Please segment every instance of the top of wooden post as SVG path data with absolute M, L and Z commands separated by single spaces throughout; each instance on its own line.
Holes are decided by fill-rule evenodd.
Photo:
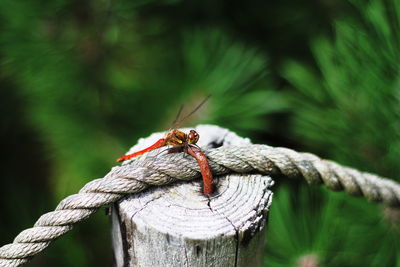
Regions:
M 259 266 L 262 262 L 264 237 L 267 214 L 272 194 L 268 189 L 273 183 L 269 176 L 253 175 L 228 175 L 219 178 L 217 186 L 218 190 L 214 195 L 208 198 L 201 193 L 201 180 L 179 183 L 169 186 L 152 188 L 145 192 L 127 197 L 118 203 L 113 213 L 113 234 L 114 250 L 117 266 Z

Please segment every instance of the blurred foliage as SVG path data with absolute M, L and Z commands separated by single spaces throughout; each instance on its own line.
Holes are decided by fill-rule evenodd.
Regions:
M 124 153 L 139 137 L 168 128 L 181 104 L 189 109 L 211 93 L 213 98 L 190 120 L 191 125 L 201 122 L 218 124 L 251 138 L 256 142 L 289 147 L 314 153 L 360 169 L 399 179 L 400 132 L 399 109 L 400 94 L 398 78 L 400 7 L 394 0 L 307 1 L 274 2 L 270 1 L 111 1 L 23 1 L 3 0 L 0 4 L 0 107 L 3 159 L 0 198 L 3 213 L 0 230 L 2 244 L 8 243 L 21 230 L 31 226 L 40 215 L 54 208 L 61 198 L 78 191 L 81 186 L 92 179 L 103 176 L 114 165 L 114 159 Z M 352 197 L 299 183 L 278 181 L 271 211 L 265 266 L 391 266 L 400 265 L 399 212 Z M 107 217 L 99 211 L 94 217 L 81 224 L 52 245 L 32 261 L 31 266 L 110 266 L 112 262 Z

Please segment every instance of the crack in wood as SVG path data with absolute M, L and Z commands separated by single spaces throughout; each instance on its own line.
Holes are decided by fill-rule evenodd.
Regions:
M 130 245 L 128 241 L 125 237 L 127 233 L 127 229 L 126 227 L 125 220 L 121 220 L 121 218 L 118 205 L 114 204 L 115 212 L 117 216 L 118 220 L 119 227 L 120 233 L 122 238 L 121 238 L 123 254 L 123 265 L 125 266 L 129 266 L 130 258 L 128 251 L 130 247 Z
M 127 243 L 126 246 L 123 244 L 124 252 L 124 267 L 127 267 L 132 266 L 131 264 L 131 260 L 133 261 L 133 265 L 135 266 L 137 265 L 137 260 L 134 254 L 134 249 L 132 253 L 132 257 L 130 256 L 129 249 L 135 246 L 134 241 L 132 237 L 134 234 L 136 230 L 136 226 L 131 222 L 133 222 L 133 218 L 140 212 L 147 208 L 148 205 L 152 202 L 160 198 L 161 196 L 160 194 L 159 196 L 155 196 L 151 199 L 150 200 L 145 202 L 142 207 L 133 213 L 130 217 L 130 231 L 126 231 L 126 226 L 124 222 L 123 224 L 125 231 L 125 235 L 121 235 L 127 238 L 123 238 L 123 243 L 126 243 Z M 118 211 L 119 220 L 121 223 L 121 219 L 119 213 L 119 209 Z M 129 239 L 131 242 L 130 241 L 128 245 L 128 241 Z
M 224 214 L 217 211 L 214 211 L 212 207 L 211 206 L 211 199 L 208 200 L 210 201 L 206 204 L 209 206 L 211 212 L 220 215 L 225 219 L 228 221 L 235 231 L 236 246 L 235 247 L 235 265 L 233 266 L 237 267 L 238 263 L 239 245 L 239 229 L 237 229 L 231 220 Z

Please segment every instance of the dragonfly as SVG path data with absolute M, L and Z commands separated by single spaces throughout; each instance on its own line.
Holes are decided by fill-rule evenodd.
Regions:
M 182 119 L 179 119 L 181 113 L 183 109 L 182 105 L 180 109 L 172 125 L 174 125 L 167 132 L 164 138 L 159 139 L 152 145 L 139 151 L 126 155 L 120 157 L 115 161 L 120 162 L 131 159 L 149 152 L 158 148 L 168 146 L 172 148 L 168 149 L 170 153 L 182 152 L 186 153 L 195 158 L 200 168 L 203 180 L 203 194 L 207 196 L 211 195 L 214 191 L 213 186 L 213 176 L 206 156 L 196 144 L 201 136 L 194 130 L 190 130 L 187 134 L 183 130 L 179 130 L 177 126 L 179 125 L 194 113 L 201 108 L 210 97 L 209 95 L 193 110 Z

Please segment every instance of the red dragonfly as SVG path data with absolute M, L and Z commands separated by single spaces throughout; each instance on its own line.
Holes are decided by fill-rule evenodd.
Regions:
M 169 130 L 164 138 L 162 138 L 157 141 L 152 145 L 142 150 L 121 157 L 116 160 L 117 162 L 121 162 L 138 156 L 146 153 L 158 148 L 166 146 L 171 146 L 172 148 L 168 151 L 173 153 L 178 152 L 184 152 L 195 158 L 199 165 L 203 180 L 204 187 L 203 188 L 203 193 L 206 195 L 211 195 L 213 192 L 213 179 L 211 170 L 206 156 L 200 149 L 196 144 L 198 142 L 200 135 L 194 130 L 190 130 L 188 134 L 178 129 L 177 130 L 177 125 L 181 123 L 194 113 L 208 100 L 210 96 L 208 96 L 191 112 L 178 122 L 178 119 L 183 108 L 181 107 L 175 120 L 173 124 L 174 127 Z

